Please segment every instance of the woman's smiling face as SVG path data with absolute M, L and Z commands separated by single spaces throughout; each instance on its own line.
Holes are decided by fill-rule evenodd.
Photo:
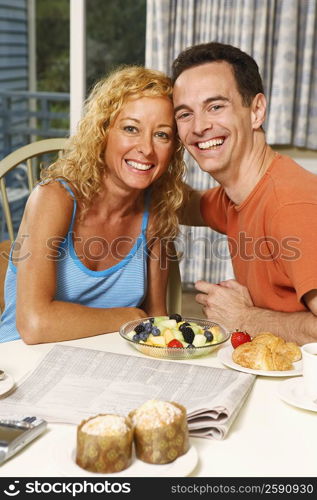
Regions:
M 109 130 L 105 153 L 106 175 L 107 180 L 118 186 L 135 189 L 145 189 L 161 176 L 167 169 L 175 148 L 175 139 L 176 129 L 172 101 L 167 97 L 143 97 L 129 99 L 124 105 Z

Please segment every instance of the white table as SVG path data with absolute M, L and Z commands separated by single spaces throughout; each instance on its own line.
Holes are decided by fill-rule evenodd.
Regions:
M 293 477 L 317 477 L 317 462 L 316 458 L 317 442 L 317 413 L 296 408 L 282 401 L 278 395 L 278 384 L 285 380 L 285 378 L 257 377 L 251 393 L 225 439 L 220 441 L 198 438 L 191 438 L 192 444 L 196 447 L 199 457 L 199 463 L 190 476 L 217 477 Z M 49 424 L 47 432 L 6 463 L 0 467 L 0 476 L 5 477 L 13 476 L 20 477 L 36 476 L 41 477 L 57 476 L 61 473 L 54 461 L 49 459 L 50 450 L 63 435 L 68 426 L 61 424 Z M 11 374 L 16 381 L 28 371 L 32 370 L 42 356 L 52 348 L 53 344 L 45 344 L 29 346 L 19 340 L 0 345 L 0 367 Z M 102 350 L 111 352 L 143 356 L 120 337 L 118 332 L 74 341 L 64 342 L 62 344 Z M 190 361 L 198 364 L 224 368 L 214 351 L 211 355 Z

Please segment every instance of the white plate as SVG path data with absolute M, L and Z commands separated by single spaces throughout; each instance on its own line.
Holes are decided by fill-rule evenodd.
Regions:
M 53 456 L 54 456 L 55 465 L 57 464 L 61 475 L 70 477 L 75 476 L 80 476 L 101 477 L 105 476 L 114 477 L 156 477 L 184 477 L 189 475 L 193 470 L 197 464 L 198 460 L 197 450 L 192 444 L 187 453 L 181 456 L 171 463 L 159 465 L 146 463 L 136 458 L 133 452 L 131 463 L 129 467 L 120 472 L 111 474 L 104 474 L 91 472 L 81 468 L 75 463 L 76 449 L 73 443 L 76 443 L 76 428 L 70 427 L 69 432 L 65 433 L 62 439 L 58 439 L 54 448 Z
M 279 384 L 278 391 L 280 397 L 287 403 L 296 407 L 317 412 L 317 402 L 316 404 L 306 396 L 305 396 L 303 384 L 303 377 L 299 377 L 299 378 L 287 380 Z
M 1 380 L 0 381 L 0 396 L 2 396 L 8 392 L 14 385 L 14 380 L 12 376 L 6 373 L 5 374 L 5 378 Z
M 217 356 L 222 362 L 225 365 L 233 369 L 243 372 L 257 375 L 262 376 L 278 377 L 282 377 L 297 376 L 302 375 L 302 360 L 293 363 L 294 369 L 292 370 L 279 371 L 275 371 L 257 370 L 244 367 L 234 362 L 232 358 L 233 347 L 231 346 L 224 347 L 219 350 Z

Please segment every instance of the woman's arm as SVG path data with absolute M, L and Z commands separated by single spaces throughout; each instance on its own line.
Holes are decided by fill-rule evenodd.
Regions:
M 167 314 L 166 303 L 167 284 L 168 276 L 168 259 L 167 250 L 160 239 L 156 238 L 154 243 L 150 242 L 149 246 L 148 267 L 147 292 L 146 298 L 142 306 L 142 307 L 146 312 L 148 316 L 158 316 Z
M 132 319 L 142 318 L 147 315 L 139 308 L 111 308 L 107 309 L 86 307 L 82 305 L 54 300 L 56 287 L 56 253 L 51 248 L 52 239 L 60 242 L 67 233 L 71 218 L 73 206 L 73 201 L 64 188 L 57 183 L 37 187 L 30 196 L 18 236 L 19 248 L 13 256 L 17 265 L 17 328 L 22 338 L 26 343 L 31 344 L 68 340 L 96 335 L 117 330 L 121 324 Z

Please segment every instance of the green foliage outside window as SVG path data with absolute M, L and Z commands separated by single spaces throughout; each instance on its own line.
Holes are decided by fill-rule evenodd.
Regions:
M 69 0 L 36 0 L 36 27 L 37 67 L 37 90 L 48 92 L 69 92 L 70 87 L 69 80 L 69 16 Z
M 87 93 L 96 81 L 107 74 L 113 68 L 122 64 L 144 64 L 145 52 L 146 0 L 86 0 L 86 71 Z M 55 92 L 69 92 L 69 0 L 36 0 L 37 31 L 37 87 L 38 91 Z
M 146 17 L 146 0 L 86 0 L 86 20 L 87 44 L 86 46 L 87 92 L 96 81 L 104 76 L 116 66 L 124 64 L 139 64 L 143 65 L 145 61 L 145 39 Z

